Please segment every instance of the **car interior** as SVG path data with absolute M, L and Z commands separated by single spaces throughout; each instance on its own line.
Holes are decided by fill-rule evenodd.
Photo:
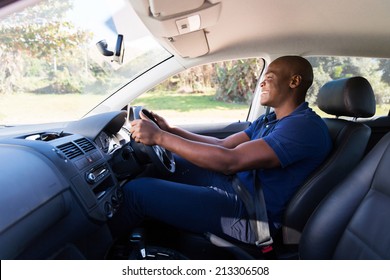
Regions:
M 66 108 L 61 104 L 52 104 L 55 114 L 42 110 L 43 120 L 38 123 L 6 123 L 2 118 L 6 108 L 7 94 L 0 90 L 0 127 L 0 260 L 110 260 L 159 259 L 163 260 L 274 259 L 281 260 L 390 259 L 390 185 L 387 174 L 390 163 L 390 112 L 387 106 L 384 114 L 378 115 L 379 98 L 388 106 L 390 84 L 377 88 L 373 77 L 361 71 L 358 75 L 331 78 L 320 72 L 314 72 L 325 79 L 319 88 L 316 103 L 329 130 L 333 143 L 332 153 L 297 191 L 286 207 L 281 230 L 273 238 L 274 243 L 271 254 L 264 253 L 255 245 L 224 238 L 208 232 L 202 234 L 184 231 L 151 218 L 125 236 L 114 236 L 111 223 L 123 205 L 123 185 L 128 181 L 146 174 L 176 172 L 173 154 L 159 146 L 146 146 L 133 140 L 129 129 L 131 120 L 140 118 L 140 110 L 149 115 L 148 106 L 139 105 L 134 101 L 167 79 L 193 67 L 237 59 L 261 58 L 264 64 L 256 85 L 244 119 L 214 123 L 211 116 L 201 124 L 184 123 L 182 127 L 196 133 L 222 138 L 243 130 L 259 117 L 273 109 L 260 106 L 260 82 L 267 66 L 275 59 L 284 55 L 386 59 L 390 58 L 390 2 L 377 0 L 352 2 L 332 0 L 324 1 L 202 0 L 120 0 L 111 5 L 115 17 L 105 20 L 106 28 L 118 35 L 115 47 L 103 40 L 94 45 L 100 53 L 92 57 L 110 66 L 111 73 L 131 55 L 138 62 L 151 61 L 147 68 L 128 66 L 112 81 L 98 77 L 98 90 L 104 91 L 96 105 L 87 97 L 88 108 L 80 118 L 59 121 L 54 117 Z M 1 1 L 0 10 L 1 27 L 0 40 L 5 44 L 7 37 L 5 30 L 25 14 L 24 9 L 42 2 L 58 6 L 58 0 Z M 141 34 L 146 33 L 159 48 L 149 52 L 146 59 L 140 55 L 141 49 L 148 49 Z M 143 43 L 134 50 L 126 40 L 131 36 Z M 30 108 L 36 105 L 17 106 L 28 116 Z M 15 43 L 14 61 L 21 44 Z M 0 60 L 7 56 L 0 45 Z M 13 77 L 4 70 L 0 78 Z M 105 84 L 114 86 L 108 92 Z M 119 76 L 124 79 L 115 84 Z M 390 76 L 384 69 L 381 74 Z

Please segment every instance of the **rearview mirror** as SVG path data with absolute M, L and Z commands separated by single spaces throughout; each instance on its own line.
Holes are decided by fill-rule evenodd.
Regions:
M 115 52 L 114 56 L 113 61 L 115 61 L 120 64 L 124 63 L 123 62 L 124 54 L 124 49 L 123 35 L 119 34 L 118 34 L 116 46 Z
M 124 49 L 123 35 L 119 34 L 118 34 L 115 51 L 114 52 L 109 50 L 108 49 L 108 45 L 106 41 L 107 40 L 102 40 L 96 43 L 96 45 L 100 53 L 105 56 L 113 56 L 112 60 L 110 61 L 115 61 L 119 64 L 123 64 L 124 51 L 125 47 Z

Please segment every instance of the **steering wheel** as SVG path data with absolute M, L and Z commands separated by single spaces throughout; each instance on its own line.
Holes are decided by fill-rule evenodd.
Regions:
M 145 163 L 151 162 L 161 173 L 175 173 L 175 161 L 173 156 L 171 152 L 162 147 L 158 145 L 148 146 L 137 142 L 131 137 L 131 146 L 136 154 L 138 159 Z M 131 121 L 136 119 L 140 119 L 140 113 L 141 111 L 152 121 L 158 125 L 152 114 L 146 109 L 141 106 L 131 106 L 129 114 L 129 120 Z

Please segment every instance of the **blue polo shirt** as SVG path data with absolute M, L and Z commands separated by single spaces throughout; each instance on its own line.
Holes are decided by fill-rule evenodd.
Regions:
M 279 120 L 276 117 L 275 113 L 261 116 L 248 127 L 245 132 L 251 140 L 262 138 L 274 151 L 278 158 L 281 166 L 276 168 L 258 169 L 257 173 L 259 181 L 262 185 L 268 216 L 269 222 L 280 224 L 282 220 L 282 214 L 288 202 L 297 189 L 316 168 L 322 163 L 329 153 L 332 147 L 332 143 L 327 126 L 321 118 L 312 109 L 308 107 L 308 103 L 304 102 L 289 115 Z M 253 171 L 244 171 L 237 174 L 238 178 L 251 193 L 254 193 Z

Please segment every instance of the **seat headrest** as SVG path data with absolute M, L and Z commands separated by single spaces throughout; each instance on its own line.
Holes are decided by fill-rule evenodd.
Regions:
M 337 116 L 360 117 L 366 118 L 371 117 L 375 114 L 376 107 L 375 96 L 372 88 L 367 79 L 357 76 L 359 77 L 354 77 L 335 80 L 328 82 L 320 89 L 317 100 L 319 108 L 326 113 Z

